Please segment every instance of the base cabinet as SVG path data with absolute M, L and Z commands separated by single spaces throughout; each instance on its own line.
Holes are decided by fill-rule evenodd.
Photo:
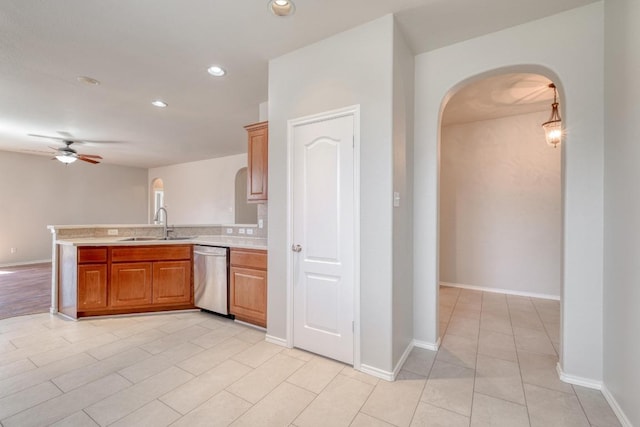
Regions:
M 230 311 L 237 319 L 266 328 L 267 310 L 267 251 L 258 250 L 236 249 L 232 248 L 230 266 Z
M 192 259 L 192 245 L 141 245 L 137 246 L 76 247 L 64 246 L 59 247 L 60 255 L 58 298 L 58 311 L 73 318 L 101 315 L 132 313 L 195 308 L 193 304 Z

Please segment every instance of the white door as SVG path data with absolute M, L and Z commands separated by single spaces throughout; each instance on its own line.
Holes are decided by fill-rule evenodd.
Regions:
M 293 276 L 293 345 L 352 365 L 354 350 L 353 330 L 354 312 L 355 249 L 354 242 L 354 132 L 355 117 L 351 114 L 294 126 L 292 134 L 293 163 L 292 168 L 292 212 L 293 232 L 292 236 Z

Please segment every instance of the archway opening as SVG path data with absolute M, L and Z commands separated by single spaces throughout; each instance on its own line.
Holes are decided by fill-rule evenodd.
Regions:
M 513 350 L 527 351 L 519 336 L 537 334 L 539 341 L 538 351 L 560 357 L 562 274 L 562 149 L 550 147 L 546 142 L 542 125 L 549 117 L 554 94 L 549 83 L 560 84 L 543 75 L 521 72 L 494 72 L 467 80 L 456 86 L 446 98 L 441 109 L 438 222 L 438 313 L 439 337 L 445 342 L 448 334 L 489 342 L 505 338 L 504 342 L 513 342 Z
M 235 207 L 234 222 L 237 224 L 257 224 L 257 203 L 247 203 L 247 167 L 244 167 L 239 169 L 235 177 Z

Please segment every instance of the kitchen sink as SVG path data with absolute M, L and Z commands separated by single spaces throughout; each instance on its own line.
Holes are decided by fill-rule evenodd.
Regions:
M 159 237 L 151 237 L 140 236 L 136 237 L 130 237 L 122 239 L 119 240 L 121 241 L 153 241 L 164 240 L 163 238 Z
M 178 240 L 182 241 L 186 240 L 190 240 L 194 238 L 193 236 L 170 236 L 166 238 L 159 237 L 145 236 L 138 236 L 134 237 L 131 237 L 120 239 L 120 241 L 151 241 L 174 240 Z

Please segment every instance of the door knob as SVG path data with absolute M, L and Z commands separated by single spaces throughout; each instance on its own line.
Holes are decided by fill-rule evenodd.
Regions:
M 297 252 L 301 252 L 302 248 L 300 245 L 292 245 L 292 251 Z

